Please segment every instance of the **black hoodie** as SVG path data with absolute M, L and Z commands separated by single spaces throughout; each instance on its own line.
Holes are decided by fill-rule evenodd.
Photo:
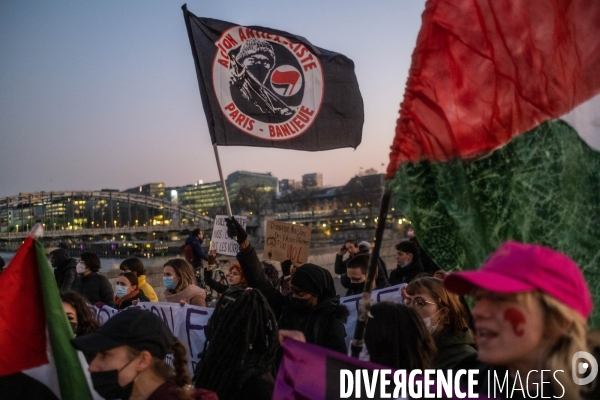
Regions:
M 76 267 L 77 261 L 74 259 L 69 257 L 67 251 L 64 249 L 56 249 L 50 253 L 54 258 L 56 270 L 54 272 L 55 278 L 57 282 L 58 289 L 61 291 L 71 290 L 74 283 L 78 280 L 78 276 L 76 272 Z

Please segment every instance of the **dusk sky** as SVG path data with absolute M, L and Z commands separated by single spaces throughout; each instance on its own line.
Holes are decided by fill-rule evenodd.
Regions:
M 8 0 L 0 3 L 0 197 L 24 192 L 60 190 L 124 189 L 151 182 L 163 182 L 168 186 L 179 186 L 199 181 L 210 182 L 218 180 L 218 173 L 200 97 L 194 65 L 180 3 L 171 1 L 109 1 L 93 2 Z M 244 25 L 266 26 L 303 36 L 317 46 L 344 54 L 354 61 L 365 108 L 362 144 L 355 150 L 348 148 L 315 153 L 250 147 L 218 147 L 225 175 L 238 170 L 269 172 L 280 179 L 300 179 L 304 173 L 322 172 L 325 186 L 342 185 L 362 169 L 375 168 L 382 172 L 387 165 L 389 151 L 424 5 L 422 0 L 356 1 L 188 1 L 188 9 L 194 14 Z

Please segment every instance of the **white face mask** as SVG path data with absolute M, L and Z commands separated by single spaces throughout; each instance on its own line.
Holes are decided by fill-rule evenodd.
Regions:
M 86 268 L 85 264 L 81 263 L 78 263 L 76 266 L 76 272 L 79 274 L 83 274 Z
M 431 325 L 431 317 L 432 317 L 438 314 L 438 313 L 443 310 L 441 309 L 434 314 L 430 317 L 423 318 L 423 320 L 427 329 L 432 335 L 438 326 L 440 322 L 440 318 L 435 325 Z
M 410 264 L 406 261 L 399 265 L 400 268 L 404 268 L 408 266 Z

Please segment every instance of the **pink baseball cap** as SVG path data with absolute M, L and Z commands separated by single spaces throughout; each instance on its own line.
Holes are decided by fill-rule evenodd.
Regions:
M 512 241 L 508 241 L 501 245 L 484 263 L 479 271 L 465 271 L 453 273 L 447 276 L 444 281 L 444 285 L 451 291 L 460 295 L 468 294 L 476 286 L 490 291 L 504 293 L 515 293 L 539 290 L 553 297 L 579 313 L 587 320 L 593 308 L 591 296 L 585 279 L 577 264 L 564 254 L 539 245 L 523 244 Z

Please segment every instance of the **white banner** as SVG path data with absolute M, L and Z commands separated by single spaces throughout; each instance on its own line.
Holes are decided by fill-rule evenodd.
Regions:
M 174 336 L 178 338 L 185 346 L 188 351 L 188 365 L 192 375 L 199 361 L 198 354 L 203 351 L 204 345 L 206 339 L 204 330 L 214 309 L 210 308 L 190 305 L 181 306 L 177 303 L 157 302 L 142 302 L 136 307 L 149 310 L 159 316 L 170 329 Z M 105 305 L 100 308 L 95 307 L 91 307 L 93 313 L 96 319 L 102 324 L 120 311 Z M 170 362 L 169 355 L 166 360 Z
M 188 351 L 188 365 L 192 375 L 199 361 L 198 354 L 203 351 L 205 342 L 205 328 L 214 310 L 210 308 L 190 305 L 181 306 L 176 303 L 162 303 L 140 302 L 137 307 L 151 311 L 160 317 L 178 339 L 184 344 Z M 358 305 L 361 295 L 355 295 L 341 298 L 339 303 L 346 306 L 350 313 L 345 325 L 346 333 L 346 344 L 348 349 L 356 326 Z M 383 301 L 402 303 L 401 288 L 407 284 L 403 284 L 372 291 L 372 304 Z M 120 311 L 105 305 L 100 308 L 90 306 L 95 318 L 102 324 Z
M 238 243 L 227 235 L 227 228 L 225 220 L 229 216 L 225 215 L 216 215 L 210 245 L 210 250 L 216 250 L 217 254 L 232 256 L 236 256 L 239 251 L 239 247 Z M 246 228 L 247 221 L 246 217 L 238 216 L 233 216 L 245 230 Z

